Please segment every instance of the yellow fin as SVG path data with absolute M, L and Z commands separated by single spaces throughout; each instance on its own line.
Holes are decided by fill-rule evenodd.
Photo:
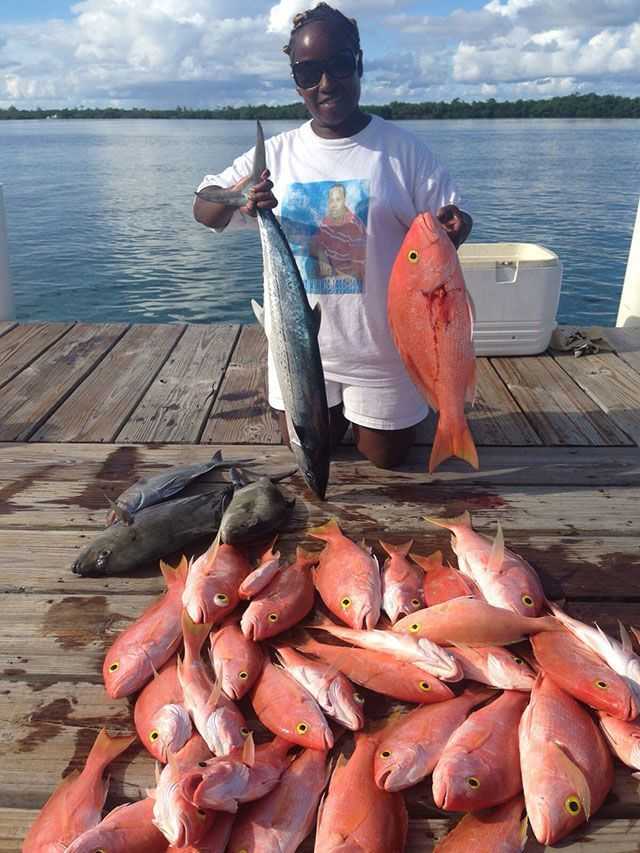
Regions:
M 427 556 L 423 556 L 415 554 L 410 554 L 412 560 L 418 565 L 427 573 L 441 567 L 443 564 L 443 556 L 442 551 L 438 550 Z
M 460 516 L 447 518 L 438 518 L 427 516 L 423 517 L 424 520 L 436 526 L 452 530 L 457 527 L 466 527 L 471 528 L 472 526 L 470 513 L 468 511 L 464 511 Z
M 398 556 L 407 557 L 411 548 L 413 545 L 414 540 L 413 539 L 401 544 L 397 544 L 387 543 L 379 540 L 380 545 L 389 556 L 397 555 Z
M 504 562 L 505 551 L 504 542 L 504 536 L 500 522 L 498 520 L 496 535 L 493 542 L 492 547 L 487 565 L 487 571 L 492 572 L 499 573 L 500 569 Z
M 312 528 L 307 531 L 309 535 L 326 541 L 330 541 L 333 539 L 342 537 L 343 534 L 336 518 L 331 518 L 324 524 L 314 528 Z
M 439 418 L 428 466 L 429 473 L 433 473 L 441 463 L 453 456 L 468 462 L 476 471 L 479 467 L 479 460 L 473 437 L 465 420 L 463 428 L 457 431 L 451 432 L 449 428 L 443 424 Z
M 255 763 L 255 746 L 253 732 L 250 732 L 245 739 L 242 751 L 242 762 L 249 767 L 253 767 Z

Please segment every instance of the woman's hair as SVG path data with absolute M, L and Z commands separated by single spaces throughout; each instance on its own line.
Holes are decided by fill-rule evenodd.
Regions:
M 346 17 L 343 13 L 324 2 L 320 2 L 313 8 L 295 15 L 293 19 L 293 25 L 288 43 L 283 47 L 283 51 L 292 58 L 293 54 L 293 44 L 295 35 L 306 24 L 319 21 L 327 22 L 344 32 L 356 54 L 360 51 L 360 42 L 358 26 L 355 19 Z

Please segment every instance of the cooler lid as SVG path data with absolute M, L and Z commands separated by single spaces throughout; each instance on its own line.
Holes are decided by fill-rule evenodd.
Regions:
M 521 264 L 539 267 L 559 267 L 560 261 L 556 253 L 545 247 L 538 244 L 526 243 L 465 243 L 459 250 L 459 256 L 461 264 L 466 267 L 483 268 L 495 268 L 496 264 Z

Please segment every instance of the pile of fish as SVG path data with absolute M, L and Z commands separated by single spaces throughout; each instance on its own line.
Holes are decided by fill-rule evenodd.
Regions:
M 400 853 L 405 849 L 408 821 L 403 791 L 430 778 L 435 807 L 465 815 L 436 846 L 437 853 L 516 853 L 526 846 L 529 823 L 540 844 L 556 844 L 597 812 L 613 784 L 613 755 L 639 770 L 640 659 L 634 654 L 630 635 L 621 627 L 621 643 L 548 603 L 535 569 L 505 546 L 500 524 L 493 540 L 475 532 L 468 514 L 452 519 L 425 519 L 450 531 L 458 568 L 444 562 L 440 552 L 427 556 L 412 554 L 412 544 L 378 543 L 387 556 L 381 569 L 372 548 L 346 537 L 334 519 L 307 532 L 323 550 L 298 549 L 287 563 L 271 541 L 254 566 L 243 547 L 223 542 L 221 531 L 197 559 L 161 566 L 167 592 L 118 637 L 103 660 L 104 689 L 111 698 L 136 697 L 133 715 L 138 740 L 158 762 L 155 784 L 141 801 L 121 806 L 100 819 L 108 788 L 104 770 L 133 740 L 100 733 L 81 773 L 67 777 L 43 808 L 25 840 L 23 852 L 142 853 L 183 850 L 200 853 L 293 853 L 314 828 L 316 853 Z

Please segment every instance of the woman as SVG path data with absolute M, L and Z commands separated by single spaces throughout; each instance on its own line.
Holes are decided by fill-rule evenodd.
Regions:
M 392 123 L 361 111 L 359 103 L 363 65 L 357 23 L 324 2 L 295 17 L 289 42 L 284 49 L 290 59 L 292 77 L 312 119 L 307 124 L 266 140 L 266 156 L 269 169 L 251 190 L 244 212 L 256 216 L 256 207 L 273 208 L 280 202 L 279 218 L 296 257 L 312 307 L 321 302 L 322 318 L 319 340 L 327 388 L 333 444 L 337 445 L 351 421 L 357 448 L 377 466 L 387 468 L 401 464 L 415 438 L 416 425 L 426 417 L 428 408 L 408 377 L 392 341 L 387 321 L 387 285 L 393 262 L 409 226 L 418 213 L 427 210 L 437 214 L 457 248 L 468 237 L 472 218 L 457 207 L 458 193 L 448 173 L 418 138 Z M 318 260 L 318 248 L 327 229 L 327 205 L 337 202 L 336 186 L 342 187 L 341 205 L 352 213 L 351 228 L 333 229 L 331 250 L 341 263 L 329 265 L 326 253 Z M 200 186 L 244 187 L 251 172 L 252 152 L 247 152 L 219 175 L 206 176 Z M 193 206 L 196 220 L 216 230 L 224 229 L 232 219 L 234 209 L 197 198 Z M 269 403 L 278 412 L 283 439 L 288 443 L 282 400 L 272 364 L 269 368 Z M 362 273 L 363 238 L 353 230 L 356 220 L 366 225 L 366 259 Z M 341 276 L 340 269 L 356 273 Z

